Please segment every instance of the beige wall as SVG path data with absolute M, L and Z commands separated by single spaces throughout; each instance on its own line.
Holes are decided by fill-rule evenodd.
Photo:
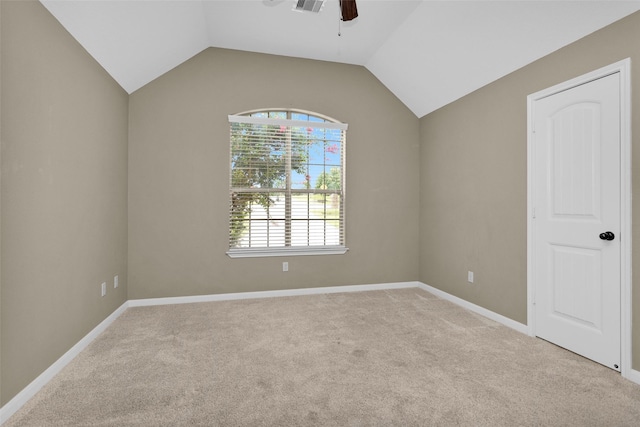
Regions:
M 419 120 L 363 67 L 210 48 L 130 96 L 129 171 L 129 299 L 342 285 L 380 283 L 417 280 L 418 271 Z M 346 229 L 348 253 L 340 256 L 318 256 L 230 259 L 226 254 L 228 239 L 229 131 L 227 115 L 262 107 L 299 108 L 324 114 L 349 124 L 347 136 L 347 174 Z M 282 261 L 289 261 L 289 272 L 282 273 Z
M 1 405 L 6 403 L 126 300 L 127 218 L 127 136 L 128 96 L 62 27 L 39 2 L 2 2 L 1 7 L 2 102 L 1 129 L 2 157 L 1 207 L 1 278 L 2 292 Z M 103 280 L 109 284 L 106 298 L 100 298 L 100 284 Z M 120 275 L 120 287 L 114 291 L 112 283 L 114 274 Z
M 421 119 L 421 189 L 420 280 L 426 283 L 520 322 L 527 323 L 526 250 L 527 156 L 526 97 L 530 94 L 628 57 L 632 58 L 633 147 L 640 141 L 640 14 L 636 13 L 491 84 Z M 640 250 L 633 253 L 633 289 L 634 369 L 640 368 Z M 640 247 L 640 175 L 633 172 L 634 201 L 633 247 Z M 632 160 L 634 171 L 640 167 L 640 150 L 634 150 Z M 475 271 L 475 285 L 467 284 L 467 270 Z

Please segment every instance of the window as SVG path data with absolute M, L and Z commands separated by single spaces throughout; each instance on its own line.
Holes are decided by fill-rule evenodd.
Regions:
M 293 255 L 338 254 L 345 253 L 345 158 L 346 125 L 317 114 L 293 110 L 269 110 L 229 116 L 231 153 L 230 174 L 229 257 Z

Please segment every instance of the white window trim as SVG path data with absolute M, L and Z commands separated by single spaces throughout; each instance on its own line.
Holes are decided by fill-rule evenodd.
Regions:
M 226 254 L 231 258 L 242 258 L 265 257 L 292 256 L 326 255 L 344 255 L 349 249 L 344 246 L 327 246 L 323 247 L 295 247 L 273 248 L 253 248 L 231 249 Z
M 266 247 L 229 249 L 226 253 L 230 258 L 244 258 L 267 257 L 290 256 L 342 255 L 350 249 L 343 245 L 335 245 L 333 246 L 285 247 L 276 247 L 270 248 Z M 307 127 L 311 123 L 315 128 L 334 129 L 345 131 L 348 129 L 348 124 L 344 123 L 330 121 L 322 122 L 313 122 L 298 120 L 258 117 L 246 115 L 228 115 L 228 121 L 232 123 L 248 123 L 274 125 L 284 125 L 294 127 Z M 287 109 L 282 109 L 286 111 L 299 112 L 304 114 L 308 114 L 328 120 L 335 120 L 316 113 Z M 254 112 L 266 111 L 268 110 L 257 110 Z M 274 111 L 281 109 L 268 109 Z M 242 113 L 245 114 L 251 114 L 252 112 Z

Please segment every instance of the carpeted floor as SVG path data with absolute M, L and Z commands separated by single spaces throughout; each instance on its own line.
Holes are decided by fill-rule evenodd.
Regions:
M 418 289 L 395 290 L 133 308 L 129 309 L 5 424 L 9 427 L 34 426 L 459 426 L 640 426 L 640 386 L 623 379 L 618 373 L 543 341 L 528 337 Z

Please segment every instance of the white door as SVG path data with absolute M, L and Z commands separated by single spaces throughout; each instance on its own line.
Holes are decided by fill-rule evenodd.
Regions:
M 620 242 L 621 207 L 620 182 L 620 75 L 615 73 L 536 101 L 533 106 L 534 174 L 534 242 L 535 330 L 537 336 L 616 370 L 620 370 L 621 247 Z

